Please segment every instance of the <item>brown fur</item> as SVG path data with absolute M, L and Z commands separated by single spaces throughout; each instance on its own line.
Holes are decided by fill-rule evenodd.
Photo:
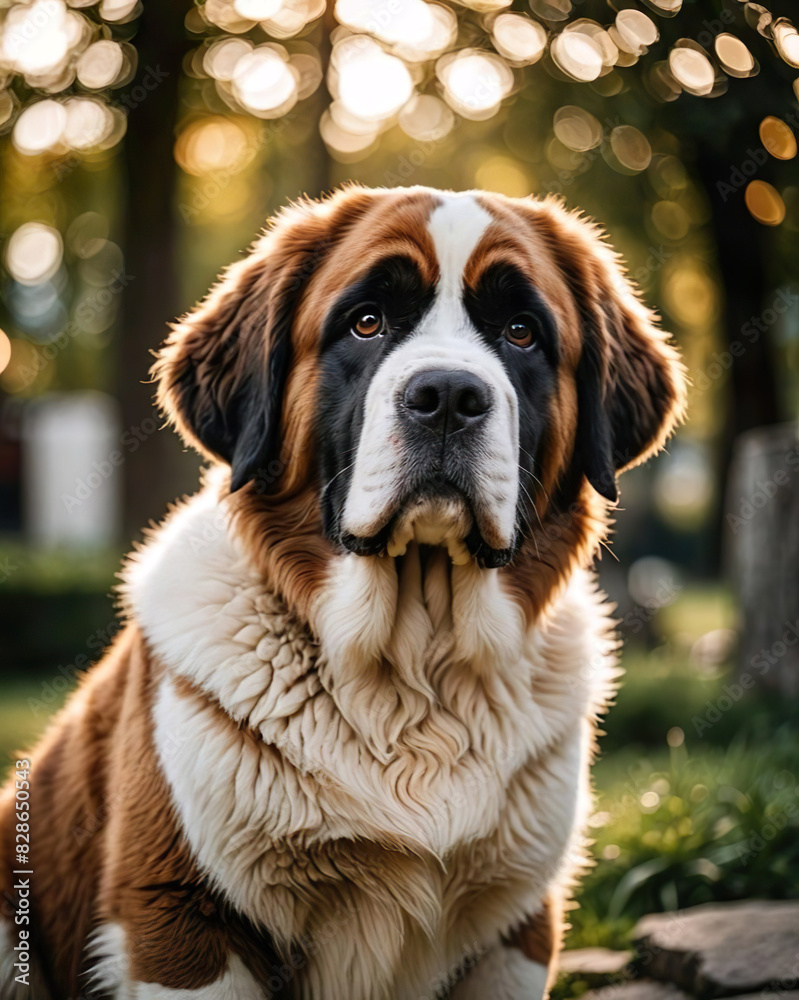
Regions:
M 520 950 L 529 959 L 550 969 L 550 986 L 557 973 L 557 964 L 555 960 L 561 949 L 564 935 L 563 903 L 553 891 L 546 897 L 540 910 L 517 927 L 508 935 L 507 944 Z
M 81 684 L 65 709 L 56 719 L 31 757 L 30 794 L 32 881 L 33 940 L 43 962 L 47 979 L 68 985 L 77 994 L 82 955 L 75 942 L 85 943 L 95 921 L 94 909 L 102 863 L 108 800 L 108 774 L 120 712 L 131 636 L 130 632 L 119 637 L 105 658 Z M 16 908 L 11 872 L 15 822 L 11 787 L 8 787 L 0 809 L 0 848 L 3 860 L 2 881 L 5 914 L 9 916 Z
M 209 459 L 242 466 L 255 477 L 232 498 L 237 533 L 254 566 L 303 623 L 324 583 L 333 548 L 322 535 L 315 468 L 314 417 L 319 370 L 318 331 L 335 296 L 382 257 L 401 252 L 417 261 L 426 280 L 434 284 L 438 271 L 426 223 L 436 199 L 428 191 L 371 192 L 352 187 L 329 200 L 323 208 L 303 203 L 281 216 L 247 258 L 232 266 L 202 304 L 175 326 L 152 371 L 158 382 L 158 403 L 184 438 Z M 79 994 L 84 948 L 93 928 L 105 920 L 121 924 L 129 936 L 132 977 L 186 990 L 218 979 L 230 952 L 242 955 L 259 982 L 267 982 L 275 958 L 270 942 L 228 910 L 204 882 L 181 836 L 153 743 L 150 710 L 159 670 L 133 622 L 93 670 L 33 754 L 31 797 L 35 942 L 55 997 Z M 676 355 L 620 274 L 610 252 L 599 247 L 597 232 L 556 205 L 483 196 L 483 203 L 496 219 L 468 267 L 464 281 L 472 286 L 492 260 L 511 259 L 533 272 L 562 332 L 562 353 L 549 420 L 551 431 L 540 462 L 542 489 L 536 497 L 537 521 L 514 563 L 501 576 L 530 623 L 545 612 L 576 566 L 588 566 L 609 526 L 609 505 L 587 482 L 578 463 L 585 459 L 577 401 L 586 369 L 600 380 L 602 412 L 625 446 L 613 450 L 614 471 L 629 467 L 659 448 L 682 411 L 682 372 Z M 285 870 L 288 888 L 322 921 L 341 898 L 396 890 L 443 878 L 436 861 L 365 841 L 339 841 L 326 848 L 285 845 L 303 872 L 298 882 Z M 513 931 L 508 941 L 535 961 L 550 964 L 561 939 L 559 906 L 550 898 L 543 909 Z M 183 688 L 184 696 L 200 699 L 219 727 L 239 729 L 232 738 L 262 746 L 257 732 L 237 725 L 204 692 Z M 269 399 L 265 420 L 242 445 L 247 401 L 253 392 Z M 4 860 L 10 858 L 14 822 L 9 788 L 0 804 L 0 844 Z M 479 866 L 480 851 L 492 845 L 476 844 L 451 859 L 453 869 Z M 8 863 L 2 873 L 6 918 L 13 908 Z M 473 911 L 491 898 L 491 885 L 474 888 Z
M 133 979 L 191 990 L 215 981 L 222 974 L 230 953 L 241 954 L 255 976 L 266 984 L 275 956 L 268 939 L 231 912 L 200 876 L 173 817 L 171 798 L 156 757 L 149 714 L 154 688 L 160 673 L 135 626 L 125 628 L 102 663 L 92 669 L 31 757 L 31 847 L 35 953 L 54 998 L 84 995 L 87 967 L 81 956 L 95 926 L 110 920 L 126 928 Z M 2 858 L 10 858 L 13 811 L 2 809 Z M 3 866 L 4 916 L 13 920 L 12 877 L 7 863 Z

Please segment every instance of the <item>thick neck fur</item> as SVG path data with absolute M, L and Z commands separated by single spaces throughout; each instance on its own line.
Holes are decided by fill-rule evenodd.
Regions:
M 227 498 L 210 485 L 172 514 L 126 569 L 127 607 L 164 672 L 153 706 L 153 738 L 198 867 L 240 912 L 267 929 L 281 949 L 310 933 L 337 899 L 360 929 L 350 940 L 382 942 L 373 962 L 354 952 L 344 963 L 338 937 L 316 955 L 306 974 L 321 998 L 419 997 L 419 983 L 462 953 L 464 941 L 489 942 L 537 910 L 551 881 L 566 880 L 581 860 L 580 827 L 589 803 L 586 767 L 593 731 L 590 721 L 606 704 L 616 674 L 606 606 L 588 574 L 575 570 L 545 618 L 531 627 L 499 571 L 452 566 L 442 553 L 412 547 L 402 559 L 331 556 L 305 622 L 264 580 Z M 462 896 L 483 887 L 489 857 L 499 896 L 465 911 Z M 350 986 L 355 973 L 366 977 L 362 990 Z
M 321 644 L 320 674 L 343 716 L 384 765 L 406 756 L 420 757 L 444 740 L 450 760 L 456 761 L 473 747 L 476 739 L 494 738 L 506 746 L 510 736 L 506 730 L 517 722 L 522 692 L 530 689 L 532 665 L 524 657 L 525 623 L 520 607 L 501 589 L 498 573 L 471 566 L 453 566 L 443 548 L 423 553 L 414 543 L 403 558 L 343 556 L 336 560 L 313 612 L 313 625 Z M 490 712 L 494 725 L 486 726 L 478 716 Z M 483 746 L 483 751 L 491 757 L 500 747 Z
M 562 726 L 600 704 L 606 692 L 579 674 L 588 658 L 607 655 L 608 640 L 582 628 L 568 634 L 568 620 L 589 604 L 598 604 L 594 586 L 577 570 L 546 617 L 530 628 L 523 608 L 500 571 L 452 565 L 443 550 L 412 547 L 402 559 L 328 554 L 324 573 L 306 593 L 307 623 L 264 581 L 258 561 L 250 557 L 253 536 L 239 532 L 240 517 L 212 482 L 185 506 L 176 509 L 151 544 L 135 557 L 127 572 L 127 600 L 161 661 L 214 697 L 237 722 L 248 724 L 292 755 L 300 745 L 314 771 L 326 755 L 320 741 L 341 733 L 380 770 L 388 769 L 407 804 L 420 806 L 430 781 L 471 754 L 486 762 L 505 761 L 512 772 L 515 760 L 540 753 L 562 735 Z M 281 738 L 297 722 L 303 737 L 294 741 Z M 319 715 L 338 720 L 333 729 L 316 725 Z

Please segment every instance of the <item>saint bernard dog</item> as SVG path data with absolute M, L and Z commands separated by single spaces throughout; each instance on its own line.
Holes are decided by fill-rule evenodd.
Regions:
M 425 189 L 371 190 L 353 186 L 321 201 L 304 201 L 284 211 L 198 306 L 173 327 L 154 367 L 158 401 L 169 422 L 211 463 L 200 492 L 177 505 L 128 562 L 121 591 L 126 626 L 33 750 L 28 775 L 6 787 L 0 810 L 3 904 L 0 920 L 1 998 L 107 997 L 116 1000 L 487 1000 L 543 997 L 557 966 L 563 900 L 581 867 L 597 718 L 607 705 L 617 672 L 612 621 L 590 571 L 617 501 L 616 474 L 659 450 L 683 411 L 684 375 L 680 360 L 595 226 L 557 202 Z M 27 825 L 12 808 L 17 788 L 29 789 Z M 29 825 L 30 864 L 15 859 Z

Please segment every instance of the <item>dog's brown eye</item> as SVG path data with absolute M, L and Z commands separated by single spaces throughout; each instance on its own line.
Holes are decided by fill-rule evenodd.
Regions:
M 536 332 L 532 322 L 523 318 L 519 318 L 511 321 L 506 327 L 504 331 L 504 336 L 508 341 L 516 346 L 523 347 L 528 347 L 532 345 L 536 338 Z
M 379 312 L 375 311 L 363 311 L 357 318 L 352 328 L 352 332 L 356 335 L 363 338 L 369 338 L 375 336 L 383 331 L 383 318 Z

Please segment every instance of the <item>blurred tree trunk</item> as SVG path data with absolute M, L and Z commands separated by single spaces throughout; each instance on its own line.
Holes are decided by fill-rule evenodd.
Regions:
M 780 411 L 774 359 L 772 330 L 758 331 L 754 339 L 747 332 L 762 314 L 774 289 L 767 275 L 768 231 L 751 216 L 744 202 L 744 185 L 733 191 L 729 189 L 730 161 L 702 143 L 696 164 L 711 206 L 719 277 L 722 284 L 721 330 L 724 338 L 720 352 L 729 366 L 729 386 L 726 395 L 726 411 L 718 454 L 717 482 L 723 485 L 718 491 L 717 509 L 710 549 L 711 565 L 720 568 L 724 559 L 724 534 L 725 494 L 735 442 L 740 434 L 757 427 L 776 423 L 785 417 Z M 739 150 L 747 149 L 745 136 L 738 135 L 730 147 Z
M 742 622 L 739 681 L 748 688 L 758 686 L 792 699 L 799 696 L 799 425 L 790 424 L 751 430 L 739 439 L 735 451 L 727 500 L 727 515 L 734 582 L 741 602 Z
M 723 283 L 722 327 L 727 340 L 724 349 L 740 343 L 744 351 L 736 347 L 730 353 L 730 387 L 726 428 L 726 459 L 730 458 L 733 441 L 742 433 L 755 427 L 778 422 L 782 417 L 779 407 L 771 330 L 758 330 L 754 337 L 745 333 L 770 304 L 769 297 L 775 294 L 773 282 L 768 278 L 770 229 L 755 220 L 747 209 L 744 198 L 744 185 L 731 192 L 729 181 L 731 169 L 729 160 L 704 148 L 699 154 L 698 167 L 711 205 L 720 276 Z M 747 134 L 736 136 L 730 147 L 736 150 L 747 150 Z
M 124 239 L 125 271 L 130 280 L 124 292 L 117 360 L 118 394 L 122 407 L 124 468 L 124 532 L 137 533 L 151 519 L 161 515 L 167 503 L 196 484 L 197 461 L 186 455 L 173 432 L 157 429 L 162 423 L 152 405 L 153 386 L 146 384 L 153 351 L 163 339 L 179 305 L 174 202 L 176 175 L 173 147 L 178 116 L 181 64 L 189 46 L 183 21 L 188 8 L 184 0 L 159 0 L 144 4 L 137 36 L 138 66 L 135 80 L 127 92 L 128 124 L 124 147 L 127 196 Z
M 796 468 L 790 469 L 788 454 L 796 444 L 796 429 L 779 425 L 786 417 L 780 406 L 774 355 L 774 331 L 766 320 L 774 317 L 775 283 L 769 272 L 771 229 L 754 220 L 743 199 L 748 176 L 731 191 L 732 163 L 704 148 L 699 158 L 699 169 L 711 203 L 719 270 L 723 283 L 722 327 L 725 337 L 721 353 L 729 367 L 728 407 L 719 452 L 719 482 L 727 486 L 719 491 L 718 532 L 713 544 L 719 563 L 728 563 L 742 616 L 739 674 L 740 683 L 793 696 L 799 693 L 799 637 L 788 631 L 792 623 L 799 627 L 799 482 L 792 481 L 799 469 L 799 450 Z M 748 133 L 737 134 L 731 147 L 749 157 Z

